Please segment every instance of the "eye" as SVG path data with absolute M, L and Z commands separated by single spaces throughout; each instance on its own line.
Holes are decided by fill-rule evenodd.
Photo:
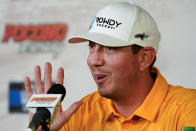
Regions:
M 114 50 L 116 48 L 112 47 L 108 47 L 108 50 Z
M 88 46 L 90 47 L 88 48 L 92 48 L 95 47 L 95 44 L 89 42 Z
M 106 49 L 112 51 L 110 50 L 115 50 L 117 48 L 113 47 L 106 47 Z

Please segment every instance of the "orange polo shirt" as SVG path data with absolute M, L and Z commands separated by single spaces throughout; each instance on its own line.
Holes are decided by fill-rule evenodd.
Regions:
M 158 69 L 156 69 L 157 77 L 153 87 L 147 96 L 144 101 L 135 111 L 132 115 L 126 118 L 117 113 L 113 107 L 111 100 L 106 98 L 101 97 L 97 91 L 83 98 L 83 105 L 73 114 L 68 123 L 65 124 L 60 131 L 183 131 L 184 126 L 192 126 L 196 127 L 196 90 L 183 88 L 179 86 L 175 86 L 169 85 L 160 73 Z

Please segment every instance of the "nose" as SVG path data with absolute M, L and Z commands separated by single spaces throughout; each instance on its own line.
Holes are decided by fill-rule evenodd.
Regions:
M 90 68 L 91 67 L 98 67 L 104 65 L 105 61 L 104 60 L 104 53 L 102 48 L 98 47 L 93 47 L 95 48 L 91 50 L 90 48 L 90 50 L 87 62 Z

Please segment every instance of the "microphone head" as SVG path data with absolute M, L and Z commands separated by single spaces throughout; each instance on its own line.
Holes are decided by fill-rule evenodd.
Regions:
M 62 94 L 61 100 L 62 102 L 66 94 L 66 90 L 64 86 L 60 84 L 55 84 L 48 90 L 47 94 Z

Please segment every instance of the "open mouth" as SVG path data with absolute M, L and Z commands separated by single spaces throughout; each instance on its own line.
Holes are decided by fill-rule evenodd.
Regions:
M 99 82 L 103 82 L 105 79 L 107 75 L 96 75 L 96 81 Z
M 100 80 L 106 77 L 104 76 L 106 75 L 101 75 L 103 76 L 97 76 L 97 79 Z

